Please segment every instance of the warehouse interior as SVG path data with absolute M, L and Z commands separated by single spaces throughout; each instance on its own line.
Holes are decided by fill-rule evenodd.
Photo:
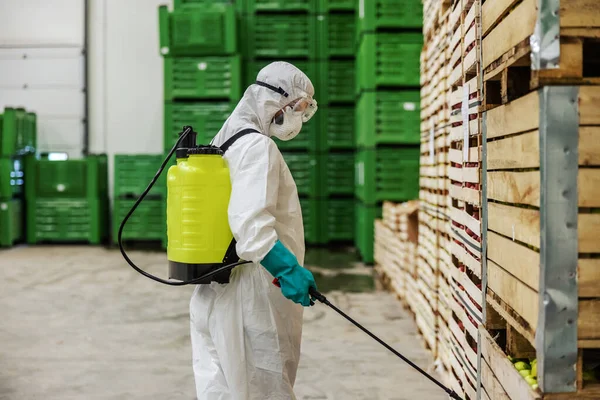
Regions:
M 600 2 L 591 0 L 0 0 L 0 353 L 0 400 L 25 399 L 324 399 L 499 399 L 600 400 L 600 79 Z M 292 176 L 300 208 L 306 254 L 289 254 L 314 277 L 320 297 L 311 292 L 312 306 L 303 308 L 302 346 L 292 395 L 199 394 L 190 334 L 190 299 L 197 297 L 196 281 L 175 288 L 160 284 L 135 271 L 130 264 L 171 282 L 175 263 L 192 275 L 191 262 L 180 244 L 191 234 L 196 247 L 190 254 L 217 254 L 219 265 L 228 265 L 234 227 L 212 229 L 205 216 L 227 211 L 231 187 L 228 174 L 213 177 L 189 166 L 195 154 L 226 160 L 224 153 L 197 153 L 187 147 L 210 146 L 246 91 L 256 87 L 260 70 L 277 60 L 293 64 L 309 78 L 314 90 L 311 106 L 319 106 L 291 141 L 281 140 L 267 132 Z M 196 171 L 203 194 L 185 203 L 178 171 Z M 279 286 L 287 282 L 267 267 L 267 255 L 260 263 Z M 221 200 L 220 176 L 226 176 L 228 194 Z

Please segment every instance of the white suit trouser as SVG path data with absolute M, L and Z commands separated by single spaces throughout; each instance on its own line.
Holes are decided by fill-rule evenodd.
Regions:
M 295 400 L 293 388 L 299 361 L 302 329 L 302 307 L 284 298 L 280 290 L 272 283 L 273 277 L 260 265 L 249 264 L 234 268 L 230 283 L 223 285 L 215 283 L 197 286 L 190 301 L 191 333 L 194 372 L 198 400 Z

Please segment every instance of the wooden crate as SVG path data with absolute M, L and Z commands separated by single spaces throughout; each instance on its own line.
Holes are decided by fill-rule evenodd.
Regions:
M 560 2 L 560 59 L 559 68 L 555 69 L 535 70 L 531 69 L 531 56 L 530 36 L 533 34 L 538 15 L 537 0 L 489 0 L 482 4 L 482 64 L 486 86 L 485 106 L 490 107 L 500 104 L 504 104 L 546 84 L 566 84 L 577 85 L 600 84 L 600 73 L 597 63 L 597 55 L 600 51 L 600 3 L 596 0 L 564 0 Z
M 382 278 L 386 280 L 385 286 L 396 294 L 399 299 L 404 300 L 410 295 L 406 282 L 416 277 L 418 227 L 418 200 L 400 204 L 385 202 L 383 206 L 383 220 L 375 220 L 375 264 L 384 276 Z
M 513 330 L 534 346 L 538 319 L 540 292 L 540 165 L 540 95 L 536 91 L 487 111 L 487 194 L 488 198 L 487 269 L 488 283 L 487 302 Z M 578 227 L 578 262 L 579 314 L 577 319 L 579 359 L 584 360 L 592 349 L 600 349 L 600 241 L 598 237 L 600 230 L 600 134 L 600 86 L 580 86 L 579 91 L 579 112 Z M 519 382 L 515 383 L 511 374 L 506 374 L 493 366 L 492 350 L 488 349 L 488 368 L 495 377 L 487 378 L 491 393 L 500 385 L 511 398 L 536 398 Z M 578 363 L 577 374 L 577 393 L 559 394 L 544 394 L 545 399 L 577 399 L 600 398 L 600 385 L 582 382 L 582 369 Z

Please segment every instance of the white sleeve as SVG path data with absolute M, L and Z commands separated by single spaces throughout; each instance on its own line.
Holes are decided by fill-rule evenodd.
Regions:
M 241 259 L 257 263 L 261 262 L 272 248 L 278 239 L 275 229 L 275 218 L 273 214 L 277 204 L 278 191 L 281 162 L 281 156 L 275 143 L 267 137 L 262 137 L 258 140 L 255 140 L 245 149 L 237 166 L 231 173 L 232 191 L 228 211 L 230 228 L 237 242 L 237 254 Z

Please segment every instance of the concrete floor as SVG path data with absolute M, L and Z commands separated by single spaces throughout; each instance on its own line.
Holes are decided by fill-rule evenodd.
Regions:
M 118 251 L 86 246 L 44 246 L 31 248 L 20 247 L 0 252 L 0 400 L 157 399 L 164 400 L 195 399 L 190 355 L 188 306 L 192 288 L 164 287 L 140 276 L 126 265 Z M 378 344 L 322 304 L 306 310 L 302 360 L 296 384 L 297 398 L 309 400 L 447 399 L 444 393 Z M 349 269 L 314 268 L 322 278 L 329 278 L 329 289 L 337 273 L 344 272 L 344 286 L 353 275 L 360 281 L 358 293 L 335 291 L 329 293 L 330 300 L 422 367 L 431 370 L 432 360 L 416 335 L 415 324 L 391 294 L 365 289 L 364 280 L 370 272 L 365 268 L 344 263 Z M 165 256 L 159 253 L 134 252 L 131 256 L 137 264 L 156 274 L 164 274 Z

